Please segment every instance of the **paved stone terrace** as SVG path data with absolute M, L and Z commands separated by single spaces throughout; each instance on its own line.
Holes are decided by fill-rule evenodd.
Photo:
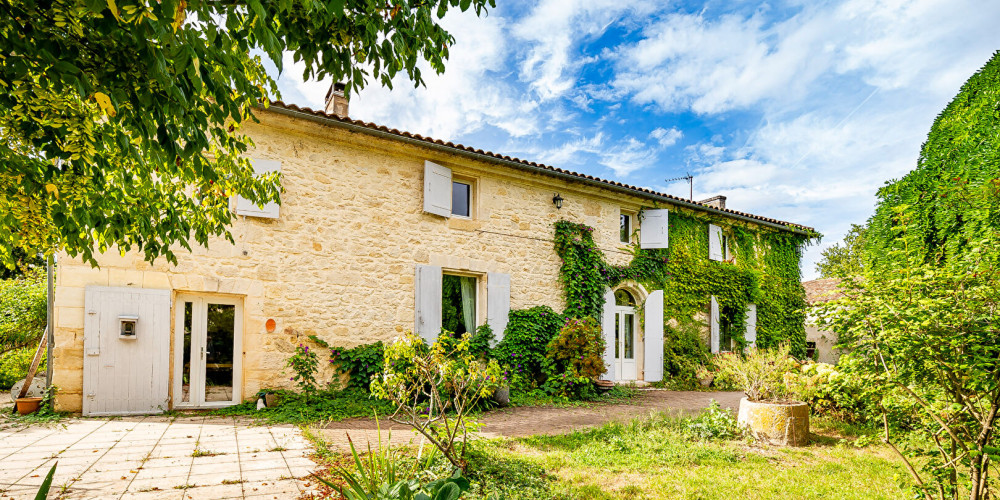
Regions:
M 75 419 L 49 426 L 33 426 L 0 430 L 0 498 L 32 498 L 53 463 L 59 462 L 48 498 L 154 499 L 223 498 L 297 498 L 310 488 L 307 477 L 316 466 L 307 456 L 311 448 L 297 428 L 278 426 L 250 426 L 233 419 L 201 416 L 174 418 L 158 416 L 117 419 Z

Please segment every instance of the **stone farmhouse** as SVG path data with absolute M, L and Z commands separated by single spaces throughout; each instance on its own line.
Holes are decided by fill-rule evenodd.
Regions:
M 559 276 L 561 261 L 553 249 L 553 223 L 563 219 L 592 226 L 595 242 L 611 263 L 629 263 L 628 243 L 660 249 L 670 245 L 669 216 L 676 213 L 707 214 L 750 228 L 803 235 L 812 234 L 811 228 L 727 209 L 723 198 L 696 202 L 616 182 L 350 119 L 342 92 L 332 87 L 325 112 L 277 102 L 258 112 L 260 122 L 244 128 L 257 146 L 249 155 L 257 171 L 280 171 L 284 190 L 281 205 L 255 206 L 241 199 L 234 200 L 233 244 L 220 238 L 190 252 L 178 251 L 176 266 L 161 260 L 149 264 L 137 253 L 100 255 L 98 269 L 66 255 L 58 255 L 52 383 L 59 388 L 56 409 L 94 415 L 143 414 L 172 409 L 228 406 L 253 397 L 262 388 L 290 386 L 284 362 L 298 344 L 314 334 L 333 345 L 349 346 L 390 339 L 409 329 L 432 341 L 445 324 L 460 332 L 488 323 L 501 338 L 510 309 L 546 305 L 561 311 L 565 300 Z M 619 382 L 660 380 L 663 376 L 664 292 L 627 281 L 607 293 L 602 322 L 608 344 L 606 378 Z M 708 325 L 705 342 L 716 352 L 730 347 L 715 298 L 705 297 Z M 730 258 L 723 227 L 711 224 L 709 259 L 721 261 Z M 748 310 L 744 338 L 751 344 L 756 337 L 755 312 Z

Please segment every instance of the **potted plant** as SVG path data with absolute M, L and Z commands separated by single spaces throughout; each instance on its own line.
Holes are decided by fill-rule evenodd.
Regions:
M 16 409 L 20 415 L 27 415 L 33 413 L 38 410 L 43 398 L 39 397 L 16 398 Z
M 789 355 L 789 347 L 786 343 L 772 350 L 751 349 L 745 355 L 730 353 L 719 357 L 716 362 L 720 370 L 746 393 L 740 403 L 737 423 L 762 441 L 776 445 L 799 446 L 807 444 L 809 439 L 809 406 L 804 402 L 792 400 L 784 381 L 784 374 L 797 368 L 798 362 Z
M 695 368 L 695 374 L 701 386 L 705 388 L 709 387 L 713 381 L 715 376 L 714 372 L 707 366 L 702 364 Z

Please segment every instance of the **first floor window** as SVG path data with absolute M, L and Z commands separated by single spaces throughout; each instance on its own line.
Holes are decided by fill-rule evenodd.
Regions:
M 468 332 L 474 333 L 476 328 L 476 306 L 477 278 L 474 277 L 444 274 L 442 284 L 442 328 L 458 335 Z
M 728 307 L 723 307 L 720 314 L 719 335 L 719 346 L 720 352 L 731 352 L 733 348 L 733 332 L 732 309 Z

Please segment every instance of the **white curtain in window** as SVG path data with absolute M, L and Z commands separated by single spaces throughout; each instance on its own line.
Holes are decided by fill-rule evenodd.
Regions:
M 462 307 L 463 322 L 470 333 L 474 333 L 475 327 L 475 286 L 476 282 L 475 278 L 469 277 L 461 277 L 460 280 Z

